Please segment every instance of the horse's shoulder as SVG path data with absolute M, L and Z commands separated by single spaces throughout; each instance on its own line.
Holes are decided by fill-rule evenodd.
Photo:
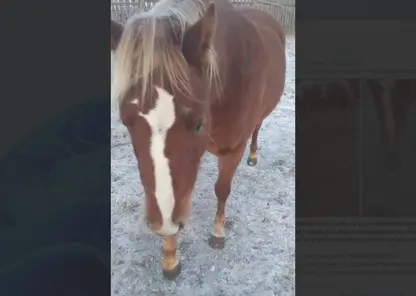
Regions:
M 127 99 L 120 102 L 119 107 L 119 112 L 120 118 L 122 122 L 125 126 L 129 126 L 133 125 L 134 121 L 138 116 L 139 111 L 138 106 L 138 100 L 136 99 L 131 99 L 127 100 Z

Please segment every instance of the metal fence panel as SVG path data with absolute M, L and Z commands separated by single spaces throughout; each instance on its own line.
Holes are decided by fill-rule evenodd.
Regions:
M 258 8 L 269 13 L 282 23 L 286 33 L 294 33 L 295 29 L 295 0 L 231 0 L 234 5 L 239 6 L 246 6 Z M 111 18 L 124 24 L 128 18 L 136 11 L 145 11 L 151 8 L 158 0 L 111 0 Z

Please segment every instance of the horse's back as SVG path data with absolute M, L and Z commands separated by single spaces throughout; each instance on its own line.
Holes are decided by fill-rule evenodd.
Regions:
M 283 92 L 285 81 L 286 62 L 285 51 L 286 40 L 284 30 L 280 23 L 269 14 L 258 9 L 252 8 L 238 8 L 239 11 L 250 21 L 254 24 L 258 31 L 262 40 L 268 56 L 267 71 L 266 79 L 267 79 L 263 102 L 264 106 L 263 111 L 263 118 L 269 114 L 276 106 L 280 102 L 280 98 Z
M 270 14 L 255 8 L 242 7 L 237 9 L 239 11 L 258 28 L 261 34 L 265 37 L 273 38 L 271 39 L 276 42 L 276 32 L 277 34 L 277 40 L 281 43 L 283 47 L 282 48 L 284 52 L 285 46 L 285 34 L 282 25 L 274 18 Z

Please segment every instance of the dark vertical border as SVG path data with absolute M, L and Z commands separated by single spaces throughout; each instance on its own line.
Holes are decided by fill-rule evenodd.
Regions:
M 360 81 L 360 94 L 359 115 L 359 140 L 358 142 L 360 146 L 359 149 L 359 202 L 359 216 L 362 217 L 364 213 L 363 204 L 363 150 L 361 145 L 363 138 L 362 129 L 363 115 L 362 104 L 361 104 L 363 97 L 363 93 L 364 83 L 362 79 Z
M 345 66 L 349 66 L 351 71 L 339 72 L 332 77 L 348 78 L 354 70 L 360 72 L 359 66 L 367 65 L 377 57 L 384 57 L 377 70 L 360 77 L 361 91 L 356 122 L 357 127 L 357 149 L 349 155 L 353 160 L 352 153 L 358 153 L 355 173 L 359 181 L 358 190 L 350 198 L 359 200 L 359 215 L 336 215 L 339 211 L 339 205 L 335 204 L 326 207 L 325 212 L 318 216 L 312 207 L 305 206 L 305 202 L 316 197 L 299 188 L 307 176 L 302 171 L 306 169 L 307 157 L 298 154 L 311 148 L 303 146 L 298 130 L 300 121 L 305 126 L 309 125 L 307 114 L 300 109 L 301 105 L 297 102 L 296 172 L 297 176 L 296 201 L 297 214 L 296 223 L 296 295 L 412 295 L 411 289 L 416 273 L 416 260 L 414 254 L 416 236 L 414 231 L 416 223 L 414 200 L 409 193 L 416 192 L 409 184 L 410 176 L 416 174 L 416 166 L 406 171 L 397 169 L 415 160 L 415 148 L 412 156 L 409 146 L 416 147 L 410 135 L 415 128 L 416 101 L 412 108 L 405 98 L 416 91 L 410 74 L 415 73 L 416 65 L 413 53 L 405 57 L 406 50 L 415 44 L 408 37 L 416 25 L 411 26 L 410 8 L 403 0 L 393 3 L 370 0 L 358 1 L 298 0 L 296 4 L 297 13 L 296 34 L 297 43 L 296 66 L 297 79 L 314 79 L 308 70 L 310 60 L 318 60 L 322 63 L 330 64 L 342 59 Z M 390 79 L 398 79 L 398 86 L 395 91 L 393 106 L 401 117 L 407 112 L 408 126 L 403 128 L 400 141 L 401 148 L 388 151 L 383 135 L 386 131 L 377 131 L 383 128 L 383 114 L 377 119 L 378 105 L 364 89 L 364 85 L 389 72 L 389 66 L 395 69 L 390 70 Z M 326 30 L 305 29 L 305 21 L 329 21 L 345 21 L 341 32 L 330 33 L 332 26 Z M 379 21 L 397 21 L 402 21 L 402 35 L 389 29 Z M 370 123 L 374 132 L 382 134 L 374 139 L 368 137 Z M 315 181 L 315 188 L 328 186 L 326 179 Z M 406 71 L 403 66 L 407 59 L 408 80 L 404 82 L 402 75 Z M 331 120 L 326 120 L 322 116 L 322 126 L 334 124 Z M 380 196 L 374 195 L 370 201 L 370 190 L 379 190 Z M 357 55 L 348 61 L 345 52 L 353 52 Z M 330 161 L 329 156 L 327 162 L 323 158 L 321 167 L 316 168 L 316 173 Z M 383 166 L 397 166 L 386 173 Z M 396 64 L 402 64 L 403 73 L 397 71 Z M 377 44 L 384 36 L 386 41 L 376 48 Z M 343 44 L 343 48 L 337 47 L 334 39 Z M 367 32 L 358 38 L 360 31 Z M 399 24 L 395 22 L 394 27 L 399 29 Z M 297 98 L 300 90 L 297 83 Z M 334 169 L 329 174 L 338 174 Z M 314 48 L 316 56 L 310 53 Z M 402 188 L 406 181 L 408 188 Z M 373 187 L 368 190 L 370 181 Z M 360 24 L 367 27 L 360 29 Z M 298 209 L 303 209 L 301 216 Z
M 1 86 L 0 118 L 1 122 L 0 181 L 0 295 L 101 295 L 110 295 L 110 104 L 109 100 L 110 74 L 109 3 L 105 1 L 69 1 L 51 0 L 27 1 L 5 1 L 0 12 L 1 32 L 0 58 Z

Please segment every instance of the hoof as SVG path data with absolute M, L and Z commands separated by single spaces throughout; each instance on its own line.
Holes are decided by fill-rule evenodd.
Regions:
M 249 157 L 247 160 L 247 164 L 250 166 L 255 166 L 257 163 L 257 158 L 253 158 Z
M 217 249 L 223 249 L 225 245 L 225 238 L 223 237 L 217 237 L 213 235 L 212 234 L 209 240 L 209 244 L 212 248 Z
M 168 270 L 163 269 L 163 275 L 166 279 L 171 280 L 175 280 L 179 275 L 181 271 L 181 263 L 179 262 L 177 266 L 172 269 Z

